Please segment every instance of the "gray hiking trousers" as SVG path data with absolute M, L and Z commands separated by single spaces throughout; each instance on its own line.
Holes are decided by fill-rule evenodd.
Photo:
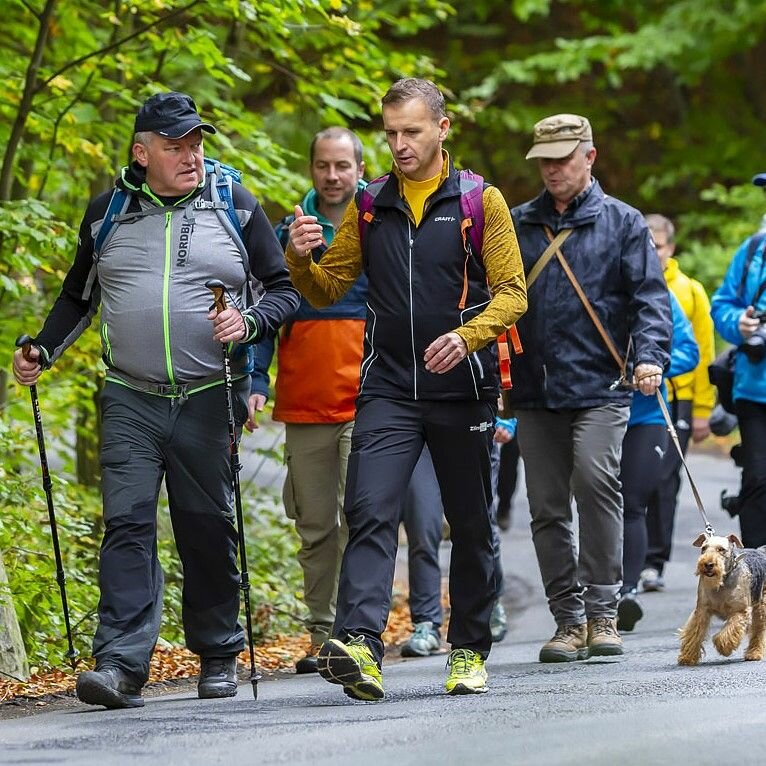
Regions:
M 226 402 L 223 387 L 219 384 L 183 399 L 173 399 L 140 392 L 112 382 L 106 382 L 101 398 L 103 440 L 101 456 L 105 531 L 100 554 L 100 582 L 99 622 L 92 646 L 97 667 L 115 664 L 141 685 L 148 679 L 150 658 L 160 631 L 164 577 L 157 555 L 157 501 L 163 477 L 167 489 L 171 521 L 184 576 L 182 615 L 187 648 L 203 657 L 229 656 L 244 649 L 244 632 L 238 621 L 240 599 L 237 560 L 237 536 L 234 520 Z M 233 397 L 238 436 L 246 416 L 250 380 L 246 377 L 234 383 Z
M 623 503 L 619 482 L 621 451 L 630 407 L 611 404 L 575 410 L 555 411 L 542 409 L 517 411 L 519 444 L 524 464 L 531 519 L 532 536 L 550 610 L 559 626 L 584 622 L 588 618 L 615 617 L 619 590 L 622 583 L 623 525 Z M 571 502 L 572 496 L 578 506 L 579 538 L 575 538 Z

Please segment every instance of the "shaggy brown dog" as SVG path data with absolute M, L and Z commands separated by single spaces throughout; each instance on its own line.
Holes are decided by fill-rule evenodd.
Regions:
M 727 537 L 711 536 L 702 533 L 692 544 L 701 549 L 695 572 L 699 579 L 696 606 L 680 633 L 680 651 L 677 662 L 682 665 L 697 665 L 703 653 L 703 644 L 707 636 L 711 618 L 715 616 L 725 621 L 723 627 L 712 637 L 713 645 L 720 654 L 728 657 L 738 648 L 745 634 L 749 631 L 750 640 L 744 655 L 744 660 L 762 660 L 766 644 L 766 599 L 764 595 L 764 579 L 766 575 L 766 553 L 761 549 L 743 549 L 739 538 L 732 534 Z

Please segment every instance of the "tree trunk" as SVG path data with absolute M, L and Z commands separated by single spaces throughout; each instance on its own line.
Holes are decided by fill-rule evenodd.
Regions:
M 27 680 L 29 676 L 29 669 L 25 650 L 16 614 L 14 609 L 12 596 L 8 591 L 8 581 L 2 558 L 0 556 L 0 672 L 19 680 Z
M 76 418 L 76 443 L 75 447 L 77 482 L 83 486 L 98 487 L 100 482 L 100 435 L 101 429 L 99 399 L 103 383 L 99 381 L 97 388 L 93 396 L 95 407 L 82 406 L 78 408 Z

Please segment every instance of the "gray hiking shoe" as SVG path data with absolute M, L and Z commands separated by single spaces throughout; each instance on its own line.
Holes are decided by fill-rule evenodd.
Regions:
M 557 627 L 555 634 L 540 650 L 539 657 L 539 662 L 569 662 L 579 660 L 584 660 L 588 658 L 587 634 L 587 628 L 585 624 L 570 624 Z
M 415 624 L 413 633 L 401 648 L 401 655 L 404 657 L 423 657 L 438 652 L 440 648 L 440 635 L 438 630 L 431 621 L 426 621 Z

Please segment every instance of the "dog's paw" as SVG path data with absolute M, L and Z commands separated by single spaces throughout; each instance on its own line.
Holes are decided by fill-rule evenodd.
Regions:
M 722 637 L 720 633 L 713 636 L 712 643 L 719 654 L 725 657 L 729 657 L 737 648 L 737 644 L 732 643 L 731 640 L 726 637 Z
M 699 664 L 700 659 L 700 655 L 689 654 L 681 653 L 678 657 L 677 661 L 679 665 L 684 666 L 695 666 Z
M 763 658 L 763 650 L 754 650 L 748 649 L 743 656 L 746 661 L 761 661 Z

